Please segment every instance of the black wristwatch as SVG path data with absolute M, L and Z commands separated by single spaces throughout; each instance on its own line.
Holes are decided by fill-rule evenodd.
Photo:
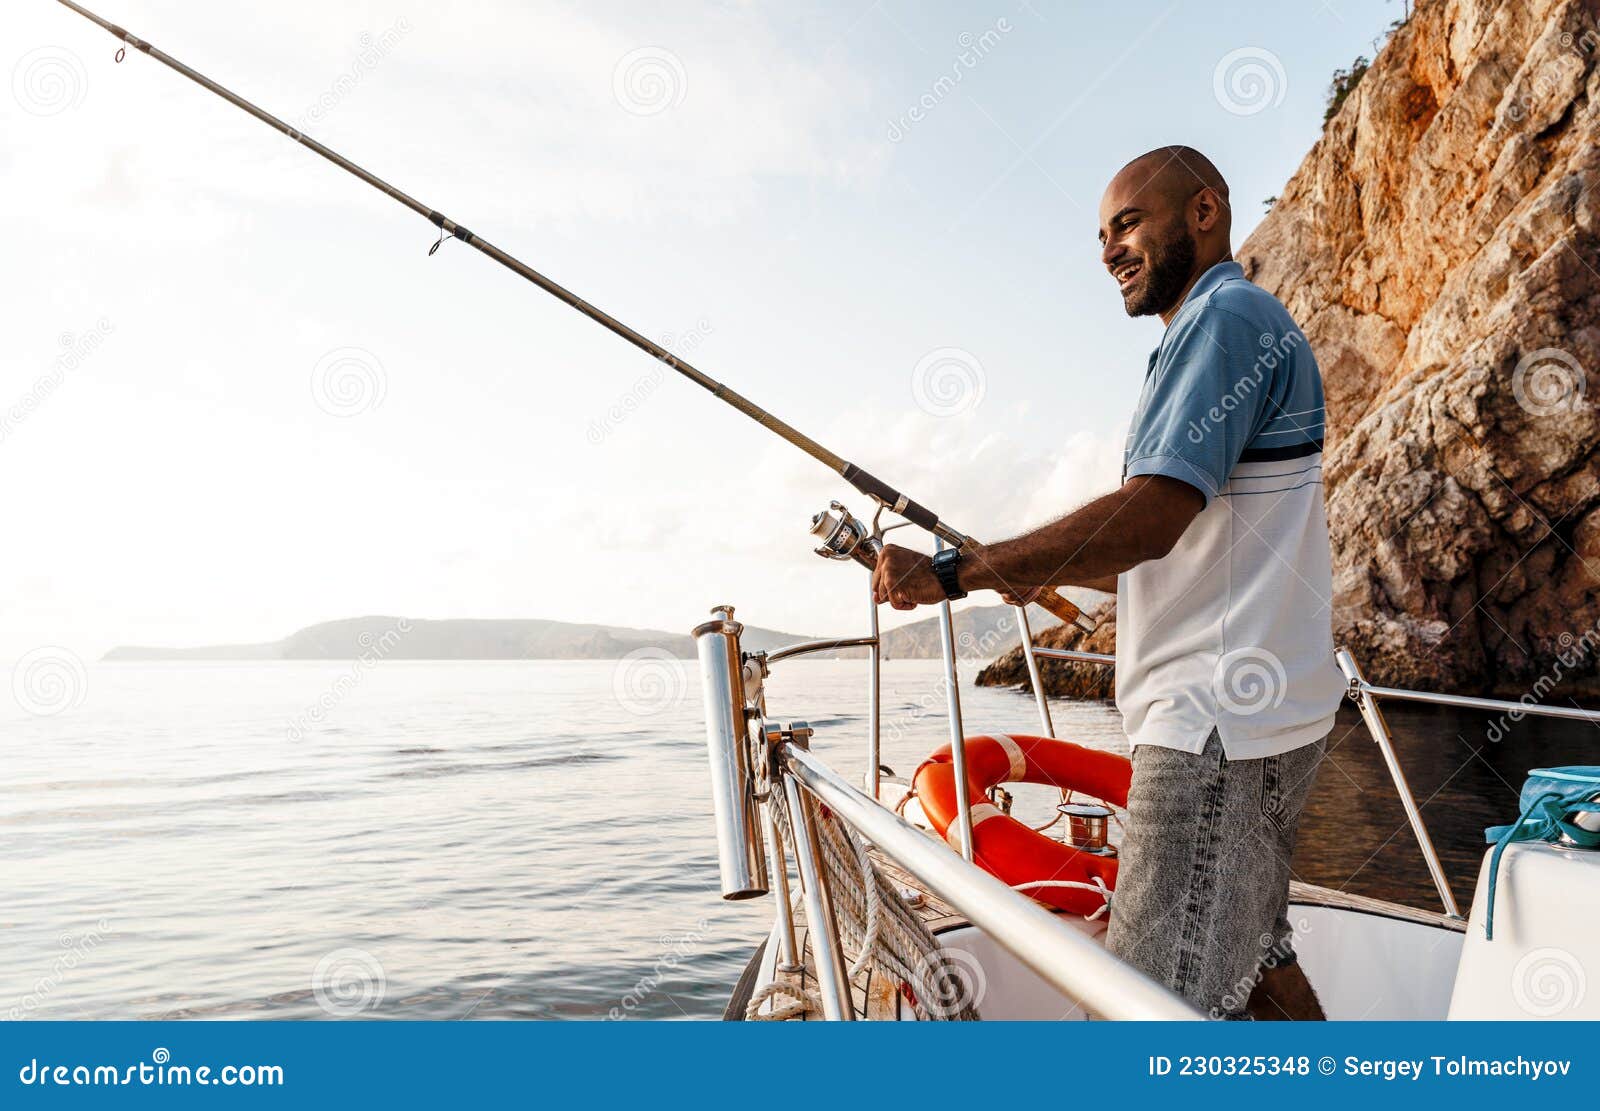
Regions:
M 961 556 L 960 549 L 946 548 L 933 555 L 931 562 L 932 569 L 946 595 L 948 600 L 958 600 L 966 597 L 968 593 L 960 588 L 958 567 Z

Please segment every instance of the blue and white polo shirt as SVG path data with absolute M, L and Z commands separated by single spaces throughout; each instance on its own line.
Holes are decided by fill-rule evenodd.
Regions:
M 1229 260 L 1211 267 L 1196 282 L 1153 353 L 1125 449 L 1124 476 L 1165 475 L 1193 486 L 1205 496 L 1205 506 L 1166 557 L 1141 564 L 1118 577 L 1117 701 L 1131 745 L 1150 744 L 1199 753 L 1215 727 L 1229 759 L 1254 759 L 1289 751 L 1328 735 L 1345 685 L 1334 661 L 1331 628 L 1331 560 L 1321 477 L 1324 412 L 1320 373 L 1307 341 L 1279 300 L 1246 279 L 1239 264 Z

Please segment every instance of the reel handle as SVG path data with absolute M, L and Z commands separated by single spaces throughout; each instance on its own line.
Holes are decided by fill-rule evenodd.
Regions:
M 1086 632 L 1093 632 L 1096 626 L 1077 606 L 1053 588 L 1048 588 L 1035 598 L 1034 602 L 1054 615 L 1065 623 L 1075 625 Z

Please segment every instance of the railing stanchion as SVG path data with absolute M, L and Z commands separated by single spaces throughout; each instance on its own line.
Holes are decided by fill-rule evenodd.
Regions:
M 792 973 L 803 971 L 801 953 L 796 939 L 786 861 L 782 841 L 776 828 L 771 809 L 777 801 L 769 798 L 761 807 L 762 826 L 767 848 L 771 893 L 775 896 L 777 930 L 781 947 L 777 970 Z
M 1448 915 L 1459 920 L 1462 916 L 1405 775 L 1399 764 L 1388 727 L 1380 709 L 1354 658 L 1347 649 L 1339 649 L 1336 653 L 1337 663 L 1350 685 L 1350 692 L 1385 761 L 1436 888 Z
M 870 643 L 868 650 L 870 675 L 868 693 L 868 765 L 865 777 L 866 793 L 876 801 L 880 798 L 880 776 L 881 762 L 880 729 L 881 668 L 882 654 L 878 605 L 869 597 Z
M 955 779 L 959 849 L 964 859 L 971 863 L 974 858 L 970 787 L 967 775 L 964 737 L 953 627 L 953 616 L 950 604 L 947 599 L 940 604 L 939 618 L 942 654 L 944 659 L 948 717 L 952 751 L 952 768 Z M 942 539 L 935 538 L 936 550 L 943 550 L 945 545 Z
M 1055 737 L 1052 717 L 1032 639 L 1026 604 L 1014 607 L 1017 616 L 1021 637 L 1021 644 L 1030 680 L 1030 684 L 1034 693 L 1044 737 Z
M 822 870 L 822 854 L 810 797 L 786 771 L 782 777 L 795 843 L 795 854 L 805 902 L 808 931 L 819 984 L 825 1019 L 835 1021 L 855 1019 L 849 981 L 841 947 L 832 900 Z

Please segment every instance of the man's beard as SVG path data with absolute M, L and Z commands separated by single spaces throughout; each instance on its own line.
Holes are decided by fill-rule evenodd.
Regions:
M 1144 262 L 1144 272 L 1134 279 L 1135 288 L 1124 293 L 1125 309 L 1130 317 L 1160 314 L 1173 307 L 1192 274 L 1198 246 L 1186 227 L 1180 224 L 1173 230 L 1172 234 L 1153 247 Z

